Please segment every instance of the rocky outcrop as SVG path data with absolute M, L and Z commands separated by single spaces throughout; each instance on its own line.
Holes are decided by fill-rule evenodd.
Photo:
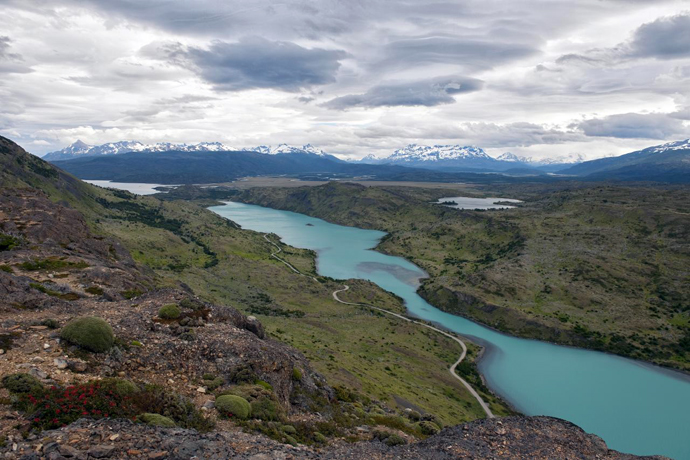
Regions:
M 603 440 L 582 430 L 569 422 L 549 417 L 511 417 L 502 419 L 487 419 L 449 428 L 423 441 L 391 448 L 380 441 L 366 441 L 353 444 L 341 442 L 323 449 L 303 446 L 295 447 L 275 442 L 260 435 L 253 435 L 234 430 L 201 434 L 195 431 L 176 428 L 158 428 L 139 425 L 126 420 L 79 421 L 61 429 L 45 432 L 38 438 L 21 441 L 10 440 L 4 458 L 61 460 L 66 458 L 171 459 L 224 459 L 228 458 L 257 460 L 280 459 L 322 459 L 343 460 L 350 459 L 391 460 L 404 459 L 415 460 L 422 459 L 439 460 L 462 459 L 525 459 L 535 460 L 582 459 L 621 460 L 644 458 L 661 460 L 665 457 L 639 457 L 610 450 Z

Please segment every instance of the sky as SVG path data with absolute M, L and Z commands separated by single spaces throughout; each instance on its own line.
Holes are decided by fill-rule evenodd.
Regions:
M 339 157 L 355 159 L 370 154 L 383 157 L 410 143 L 477 145 L 495 157 L 505 152 L 540 159 L 579 154 L 589 159 L 620 154 L 690 136 L 690 1 L 636 0 L 502 0 L 461 1 L 381 0 L 244 1 L 226 0 L 0 0 L 0 133 L 38 155 L 64 147 L 79 139 L 91 145 L 130 139 L 145 142 L 222 142 L 235 147 L 310 143 Z

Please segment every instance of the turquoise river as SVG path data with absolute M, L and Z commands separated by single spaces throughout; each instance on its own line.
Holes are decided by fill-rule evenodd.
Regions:
M 660 454 L 679 460 L 690 459 L 690 376 L 608 354 L 566 347 L 508 336 L 461 317 L 442 312 L 424 301 L 415 291 L 424 272 L 405 259 L 382 254 L 372 250 L 383 236 L 383 232 L 340 226 L 304 215 L 246 204 L 229 203 L 210 209 L 247 229 L 278 234 L 287 245 L 316 250 L 318 273 L 342 280 L 353 278 L 367 279 L 403 298 L 410 315 L 433 322 L 485 346 L 487 351 L 478 366 L 490 387 L 521 412 L 528 415 L 548 415 L 566 419 L 603 438 L 612 449 L 635 454 Z

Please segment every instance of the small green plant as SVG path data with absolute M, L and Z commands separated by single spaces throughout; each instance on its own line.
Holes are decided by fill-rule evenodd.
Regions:
M 2 264 L 1 266 L 0 264 L 0 271 L 1 271 L 12 274 L 14 272 L 11 266 L 6 264 Z
M 251 412 L 251 407 L 248 401 L 240 396 L 232 395 L 222 395 L 215 399 L 215 407 L 221 414 L 227 417 L 234 417 L 240 420 L 244 420 L 248 419 Z
M 12 236 L 4 234 L 0 234 L 0 251 L 8 251 L 13 249 L 21 244 L 18 239 Z
M 274 391 L 273 390 L 273 388 L 271 384 L 262 380 L 258 380 L 254 383 L 257 385 L 263 388 L 264 388 L 270 392 Z
M 26 394 L 35 392 L 39 392 L 43 390 L 43 384 L 35 377 L 26 373 L 16 373 L 14 374 L 6 375 L 2 380 L 2 384 L 10 393 L 17 394 Z
M 206 380 L 204 381 L 204 385 L 206 386 L 209 391 L 213 391 L 217 389 L 222 386 L 225 382 L 223 378 L 221 377 L 217 377 L 215 378 L 210 380 Z
M 122 297 L 128 300 L 139 296 L 143 294 L 143 291 L 139 290 L 141 289 L 134 289 L 122 291 L 119 293 L 123 296 Z
M 137 347 L 143 347 L 143 343 L 137 340 L 132 340 L 130 343 L 130 345 Z
M 56 329 L 59 327 L 59 323 L 55 319 L 49 318 L 45 319 L 40 322 L 40 325 L 48 327 L 50 329 Z
M 167 417 L 163 416 L 159 414 L 148 413 L 144 413 L 139 416 L 139 420 L 148 425 L 162 427 L 168 427 L 172 428 L 177 426 L 173 420 Z
M 105 390 L 110 390 L 117 395 L 122 397 L 129 396 L 133 395 L 139 392 L 139 387 L 131 381 L 125 379 L 115 378 L 109 378 L 101 380 L 101 385 Z
M 432 435 L 437 434 L 440 430 L 439 426 L 433 422 L 425 420 L 418 423 L 417 425 L 420 432 L 425 435 Z
M 104 291 L 101 287 L 95 286 L 91 286 L 87 288 L 84 291 L 90 294 L 97 295 L 103 295 Z
M 298 368 L 297 367 L 293 367 L 292 374 L 292 379 L 296 381 L 301 381 L 302 379 L 302 371 Z
M 68 342 L 90 351 L 101 353 L 107 351 L 113 346 L 115 339 L 112 329 L 106 321 L 100 318 L 94 317 L 82 317 L 71 321 L 60 331 L 60 337 Z
M 172 320 L 177 319 L 181 316 L 182 312 L 178 305 L 174 304 L 168 304 L 161 307 L 158 313 L 158 316 L 163 319 L 167 319 Z

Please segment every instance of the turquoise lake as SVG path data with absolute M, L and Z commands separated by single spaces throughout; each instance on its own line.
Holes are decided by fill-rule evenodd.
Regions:
M 425 302 L 416 292 L 420 279 L 426 275 L 418 267 L 404 259 L 385 255 L 372 250 L 385 234 L 381 232 L 337 225 L 300 214 L 238 203 L 209 208 L 247 229 L 278 234 L 286 244 L 318 251 L 317 268 L 320 274 L 340 279 L 358 278 L 370 280 L 404 299 L 410 315 L 433 322 L 486 346 L 487 350 L 479 366 L 490 387 L 525 415 L 548 415 L 566 419 L 603 438 L 612 449 L 635 454 L 661 454 L 680 460 L 690 459 L 690 376 L 608 354 L 577 349 L 507 336 L 463 318 L 442 312 Z

